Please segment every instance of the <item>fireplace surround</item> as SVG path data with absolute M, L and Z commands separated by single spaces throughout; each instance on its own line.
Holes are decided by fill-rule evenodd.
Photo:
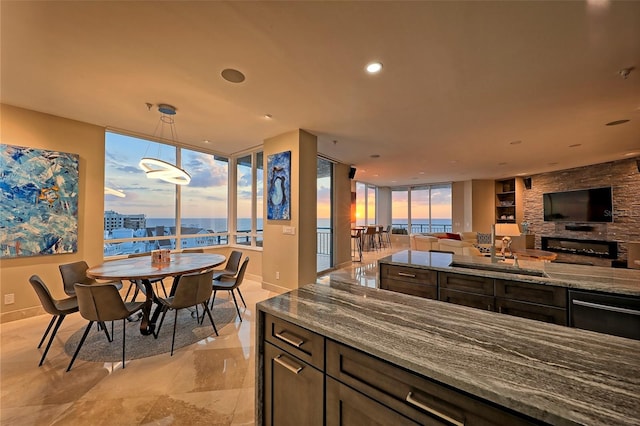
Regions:
M 616 259 L 618 254 L 617 241 L 592 240 L 567 238 L 563 237 L 547 237 L 543 236 L 541 239 L 541 246 L 542 250 L 561 253 L 587 256 L 612 259 Z

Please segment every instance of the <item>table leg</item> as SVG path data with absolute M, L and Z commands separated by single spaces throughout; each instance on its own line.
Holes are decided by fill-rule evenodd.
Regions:
M 142 308 L 142 317 L 140 325 L 140 333 L 143 335 L 148 335 L 153 334 L 155 327 L 155 320 L 151 320 L 150 315 L 153 302 L 154 294 L 151 283 L 148 279 L 143 279 L 142 282 L 143 288 L 141 288 L 146 297 L 145 303 Z

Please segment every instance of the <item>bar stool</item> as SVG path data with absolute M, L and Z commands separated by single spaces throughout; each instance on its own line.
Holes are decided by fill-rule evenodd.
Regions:
M 362 262 L 362 252 L 363 238 L 362 234 L 363 228 L 351 228 L 351 253 L 352 261 L 357 261 Z M 358 260 L 354 259 L 357 252 L 358 256 Z

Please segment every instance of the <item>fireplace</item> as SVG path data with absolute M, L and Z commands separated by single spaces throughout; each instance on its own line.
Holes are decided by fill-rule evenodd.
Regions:
M 542 250 L 555 252 L 604 258 L 612 259 L 616 259 L 618 254 L 617 246 L 617 242 L 613 241 L 587 240 L 558 237 L 543 237 L 541 239 L 541 246 Z

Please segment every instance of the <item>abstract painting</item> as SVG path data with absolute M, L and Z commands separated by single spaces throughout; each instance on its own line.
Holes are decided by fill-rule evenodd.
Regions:
M 267 209 L 267 219 L 274 220 L 290 220 L 290 206 L 291 188 L 290 184 L 291 166 L 291 150 L 279 153 L 269 155 L 267 163 L 267 188 L 268 192 Z
M 75 154 L 2 144 L 0 144 L 0 258 L 9 258 L 77 252 L 78 230 L 78 212 L 79 156 Z

